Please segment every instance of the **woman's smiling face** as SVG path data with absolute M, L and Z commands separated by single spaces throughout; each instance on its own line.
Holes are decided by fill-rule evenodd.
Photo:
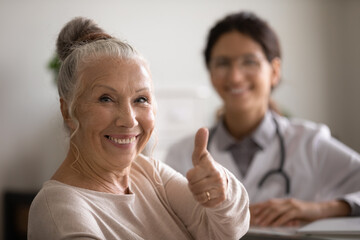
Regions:
M 236 31 L 232 31 L 222 35 L 216 43 L 213 48 L 211 56 L 210 69 L 211 80 L 214 87 L 224 102 L 226 110 L 232 112 L 246 112 L 255 110 L 265 113 L 268 107 L 272 87 L 278 85 L 280 70 L 279 59 L 268 62 L 260 44 L 255 41 L 249 36 Z
M 75 104 L 76 107 L 75 114 L 79 122 L 79 127 L 72 139 L 78 148 L 82 159 L 86 162 L 92 165 L 94 164 L 104 169 L 123 169 L 129 166 L 136 156 L 142 151 L 149 139 L 154 128 L 155 117 L 154 116 L 154 101 L 152 89 L 152 80 L 149 72 L 143 63 L 139 60 L 124 60 L 117 58 L 109 57 L 105 57 L 88 64 L 80 73 L 79 79 L 82 91 Z

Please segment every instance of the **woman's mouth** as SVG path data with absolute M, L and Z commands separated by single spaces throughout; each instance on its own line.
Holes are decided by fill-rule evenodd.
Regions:
M 233 88 L 235 89 L 230 89 L 230 92 L 233 94 L 240 94 L 246 91 L 246 89 L 244 88 Z
M 107 135 L 104 136 L 109 139 L 111 141 L 117 144 L 130 144 L 136 141 L 136 136 L 129 137 L 125 138 L 117 138 Z
M 228 89 L 228 92 L 233 95 L 242 95 L 246 93 L 249 89 L 245 87 L 240 87 L 242 88 L 232 88 Z

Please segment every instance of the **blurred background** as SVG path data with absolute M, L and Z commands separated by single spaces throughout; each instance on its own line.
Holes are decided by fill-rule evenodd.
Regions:
M 132 1 L 114 0 L 97 1 L 93 0 L 64 0 L 60 1 L 42 0 L 0 0 L 0 194 L 0 240 L 5 239 L 4 234 L 11 221 L 18 224 L 17 231 L 27 227 L 23 217 L 14 217 L 15 212 L 26 217 L 26 207 L 17 208 L 15 202 L 24 203 L 22 199 L 29 199 L 53 173 L 65 157 L 68 141 L 59 110 L 59 100 L 53 74 L 48 66 L 54 54 L 57 35 L 64 24 L 75 16 L 83 16 L 94 19 L 99 25 L 111 34 L 128 41 L 140 51 L 150 63 L 159 107 L 157 119 L 157 145 L 152 155 L 162 161 L 168 145 L 202 126 L 209 126 L 215 121 L 215 112 L 220 106 L 220 101 L 211 87 L 203 60 L 202 54 L 208 30 L 219 19 L 229 13 L 241 10 L 251 10 L 268 21 L 279 35 L 283 53 L 283 77 L 281 85 L 276 89 L 273 96 L 281 109 L 293 117 L 306 119 L 327 124 L 336 138 L 360 152 L 360 93 L 360 45 L 360 1 L 354 0 L 199 0 L 195 1 L 137 0 Z

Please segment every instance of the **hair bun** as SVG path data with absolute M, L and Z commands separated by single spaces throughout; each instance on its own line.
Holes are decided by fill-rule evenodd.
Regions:
M 82 17 L 76 17 L 67 23 L 62 29 L 59 34 L 56 45 L 57 49 L 57 53 L 61 61 L 64 61 L 68 55 L 72 52 L 74 46 L 83 42 L 90 42 L 95 41 L 101 39 L 107 39 L 112 37 L 109 35 L 94 22 L 93 20 Z

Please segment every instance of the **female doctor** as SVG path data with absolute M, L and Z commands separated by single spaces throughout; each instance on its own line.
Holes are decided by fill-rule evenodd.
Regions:
M 279 43 L 276 34 L 266 22 L 252 13 L 241 12 L 227 16 L 216 24 L 210 31 L 204 53 L 206 65 L 209 72 L 212 84 L 223 101 L 223 112 L 217 124 L 210 129 L 208 148 L 214 159 L 234 173 L 245 186 L 249 194 L 252 205 L 250 207 L 252 225 L 267 226 L 295 225 L 329 217 L 353 215 L 360 215 L 360 155 L 330 136 L 330 131 L 326 126 L 308 121 L 289 119 L 278 114 L 271 101 L 270 96 L 272 90 L 279 82 L 281 74 L 281 56 Z M 185 175 L 191 167 L 192 140 L 186 138 L 170 147 L 165 162 Z

